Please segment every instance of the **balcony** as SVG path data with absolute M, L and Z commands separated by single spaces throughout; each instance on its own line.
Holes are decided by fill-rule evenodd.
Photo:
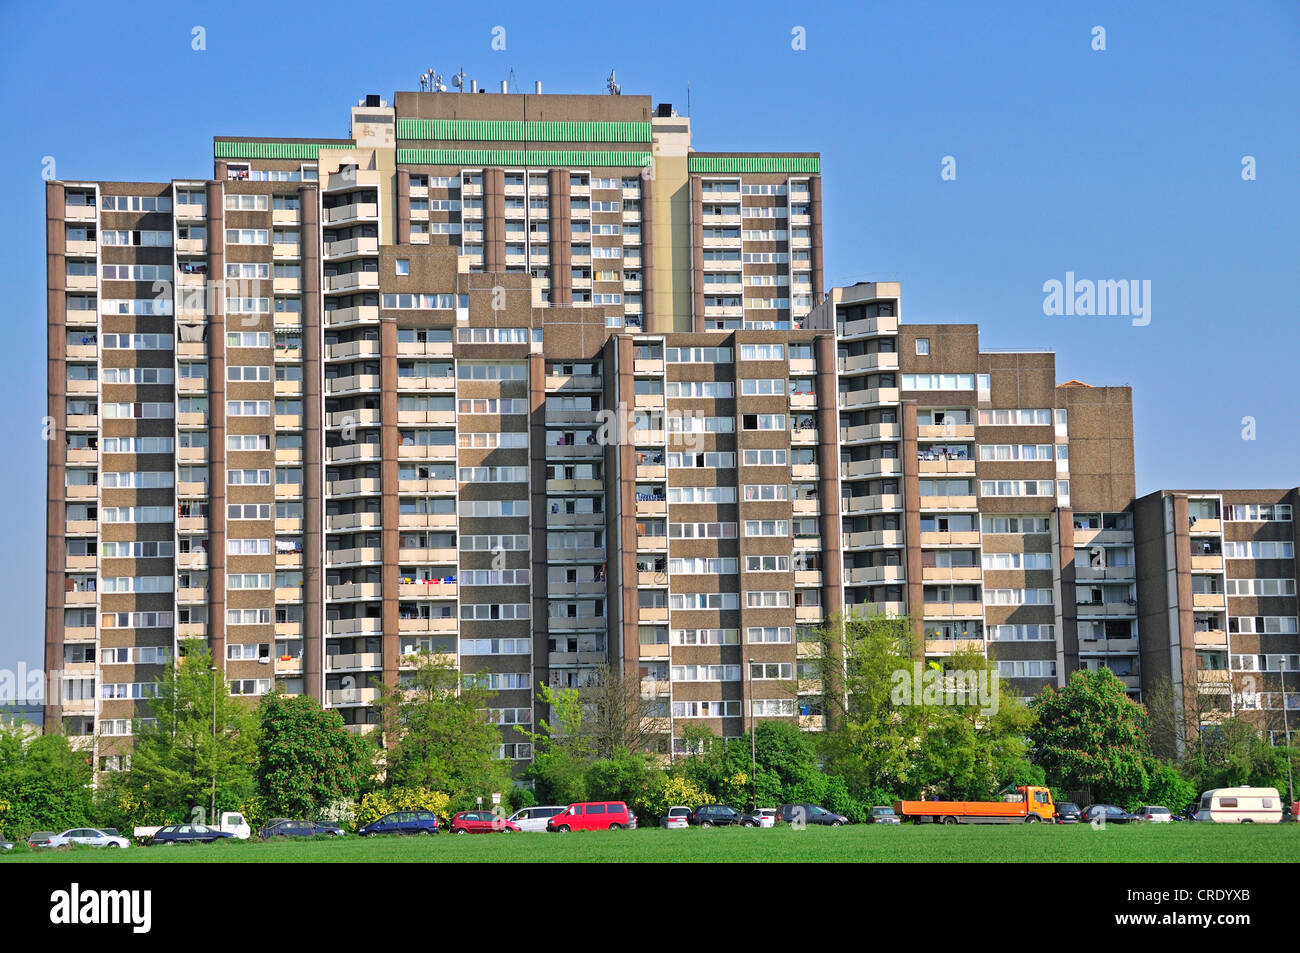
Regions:
M 382 583 L 355 583 L 327 586 L 327 598 L 331 600 L 374 600 L 382 598 Z
M 337 225 L 350 222 L 377 221 L 378 217 L 378 203 L 361 202 L 344 205 L 324 210 L 324 225 Z
M 382 561 L 382 549 L 378 547 L 360 547 L 362 548 L 333 549 L 326 551 L 326 566 L 331 567 L 343 567 L 378 563 Z
M 840 400 L 839 406 L 845 409 L 864 408 L 899 404 L 899 388 L 870 388 L 856 391 L 841 391 L 839 396 Z
M 326 692 L 326 703 L 331 706 L 338 707 L 345 707 L 372 704 L 379 700 L 379 690 L 375 688 L 350 688 L 330 690 Z
M 903 498 L 901 494 L 890 494 L 886 495 L 865 495 L 842 498 L 842 512 L 846 515 L 856 515 L 900 511 L 903 506 Z
M 981 577 L 982 571 L 979 566 L 959 567 L 943 567 L 931 566 L 922 568 L 922 581 L 978 581 Z
M 1075 606 L 1078 618 L 1105 617 L 1134 617 L 1137 611 L 1136 600 L 1080 603 Z
M 869 371 L 886 370 L 897 370 L 899 366 L 899 355 L 894 352 L 881 352 L 849 356 L 838 359 L 838 366 L 841 373 L 849 374 Z
M 326 654 L 326 672 L 370 670 L 382 669 L 383 665 L 382 653 Z
M 885 547 L 902 547 L 904 543 L 904 535 L 902 530 L 882 530 L 878 531 L 853 532 L 844 535 L 844 547 L 851 549 Z
M 983 618 L 984 605 L 978 602 L 925 602 L 923 608 L 925 618 Z
M 325 325 L 333 327 L 362 324 L 379 324 L 379 306 L 365 306 L 327 309 L 325 313 Z M 411 345 L 398 344 L 398 355 L 409 353 L 404 349 Z M 448 345 L 448 357 L 450 354 L 450 345 Z
M 399 598 L 404 599 L 430 600 L 443 599 L 456 599 L 458 591 L 458 585 L 454 582 L 428 581 L 399 582 L 398 591 Z

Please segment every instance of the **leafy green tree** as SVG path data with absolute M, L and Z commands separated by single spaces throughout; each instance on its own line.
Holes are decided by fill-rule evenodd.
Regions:
M 534 745 L 534 757 L 526 776 L 534 781 L 539 798 L 551 803 L 571 803 L 587 799 L 586 770 L 596 755 L 596 747 L 586 724 L 586 710 L 579 690 L 572 688 L 554 689 L 542 683 L 538 697 L 550 713 L 549 718 L 538 718 L 539 732 L 523 732 Z
M 338 711 L 324 709 L 316 699 L 306 695 L 286 696 L 277 691 L 265 696 L 256 711 L 260 726 L 256 769 L 257 787 L 266 809 L 274 816 L 314 817 L 317 810 L 339 799 L 358 797 L 373 772 L 373 750 L 366 737 L 348 732 Z
M 1003 694 L 992 662 L 980 652 L 961 652 L 948 657 L 942 666 L 934 662 L 936 689 L 952 688 L 952 694 L 936 693 L 938 703 L 914 706 L 918 735 L 910 789 L 932 796 L 955 800 L 981 800 L 995 797 L 1009 782 L 1043 784 L 1043 771 L 1030 764 L 1026 735 L 1035 721 L 1032 713 L 1014 697 Z
M 63 735 L 34 733 L 29 726 L 17 726 L 0 723 L 0 831 L 11 840 L 21 839 L 38 830 L 62 831 L 90 823 L 92 816 L 91 768 L 86 753 L 73 750 Z
M 1048 687 L 1030 703 L 1038 721 L 1029 731 L 1035 763 L 1041 766 L 1052 786 L 1071 790 L 1088 788 L 1094 801 L 1127 804 L 1145 797 L 1154 763 L 1145 709 L 1126 695 L 1124 684 L 1107 668 L 1094 671 L 1076 671 L 1063 688 Z
M 1185 777 L 1176 765 L 1167 761 L 1157 761 L 1150 774 L 1150 781 L 1143 803 L 1166 806 L 1173 812 L 1178 812 L 1193 803 L 1198 797 L 1200 792 L 1194 782 Z M 1143 806 L 1138 804 L 1128 804 L 1127 809 Z
M 170 663 L 157 683 L 157 695 L 147 703 L 152 722 L 143 721 L 138 729 L 130 770 L 122 782 L 123 793 L 134 801 L 138 813 L 134 823 L 162 824 L 207 818 L 215 785 L 215 811 L 236 810 L 255 791 L 254 766 L 257 747 L 257 721 L 246 704 L 230 696 L 224 675 L 213 666 L 208 644 L 195 638 L 182 642 L 181 655 Z
M 422 656 L 414 672 L 395 689 L 381 688 L 381 702 L 388 739 L 387 783 L 390 788 L 415 788 L 448 793 L 454 810 L 473 806 L 477 797 L 487 798 L 492 792 L 503 792 L 511 785 L 507 764 L 495 757 L 501 741 L 499 728 L 488 722 L 483 713 L 496 695 L 473 679 L 461 679 L 455 667 L 442 657 Z
M 852 791 L 879 786 L 901 791 L 909 787 L 918 736 L 917 713 L 913 708 L 897 706 L 893 701 L 894 674 L 912 667 L 910 624 L 906 617 L 888 617 L 881 615 L 846 617 L 834 615 L 821 628 L 823 685 L 842 685 L 842 691 L 830 691 L 824 697 L 829 729 L 819 738 L 826 770 L 844 777 Z M 834 680 L 824 673 L 837 673 Z
M 1255 726 L 1239 718 L 1226 718 L 1219 725 L 1202 727 L 1197 743 L 1186 760 L 1185 769 L 1199 792 L 1219 787 L 1254 786 L 1276 787 L 1285 798 L 1289 796 L 1288 754 L 1295 762 L 1300 762 L 1300 750 L 1272 745 Z
M 619 750 L 612 758 L 598 759 L 589 764 L 584 775 L 585 785 L 590 798 L 625 801 L 637 816 L 645 819 L 650 813 L 658 792 L 663 787 L 665 779 L 662 770 L 656 765 L 653 755 Z

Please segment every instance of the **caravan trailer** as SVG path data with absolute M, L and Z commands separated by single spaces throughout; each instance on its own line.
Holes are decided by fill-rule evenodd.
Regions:
M 1196 813 L 1196 820 L 1219 823 L 1279 823 L 1282 818 L 1282 798 L 1276 788 L 1237 787 L 1209 790 L 1202 794 Z

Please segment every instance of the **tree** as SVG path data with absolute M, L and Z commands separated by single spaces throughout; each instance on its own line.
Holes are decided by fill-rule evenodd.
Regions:
M 265 696 L 257 710 L 260 727 L 256 773 L 258 792 L 267 811 L 273 816 L 314 817 L 317 810 L 339 799 L 358 797 L 373 772 L 373 750 L 365 737 L 348 732 L 338 711 L 323 709 L 318 701 L 307 695 L 288 697 L 277 691 Z
M 1026 736 L 1034 721 L 1033 714 L 1016 698 L 1003 694 L 993 663 L 980 652 L 960 652 L 932 664 L 936 703 L 931 703 L 923 690 L 923 704 L 915 709 L 919 724 L 914 767 L 910 780 L 911 789 L 948 800 L 980 800 L 995 797 L 1008 783 L 1043 784 L 1043 771 L 1030 763 Z M 956 691 L 959 685 L 968 691 Z
M 610 759 L 620 751 L 649 752 L 657 732 L 651 730 L 656 713 L 656 701 L 643 697 L 639 678 L 629 677 L 622 667 L 601 665 L 593 669 L 588 682 L 576 691 L 584 708 L 583 729 L 590 737 L 595 758 Z
M 476 798 L 503 791 L 511 784 L 508 767 L 495 756 L 501 741 L 499 729 L 483 716 L 496 694 L 471 677 L 462 680 L 455 667 L 441 656 L 422 656 L 414 672 L 396 688 L 380 688 L 386 735 L 390 740 L 387 761 L 387 783 L 390 788 L 415 788 L 448 793 L 453 805 L 473 806 Z
M 1244 786 L 1276 787 L 1284 796 L 1288 796 L 1288 753 L 1294 758 L 1300 754 L 1297 750 L 1271 744 L 1255 726 L 1240 718 L 1225 718 L 1218 725 L 1206 726 L 1201 732 L 1201 742 L 1186 761 L 1186 770 L 1200 791 L 1221 787 Z
M 1128 804 L 1141 799 L 1147 792 L 1154 763 L 1145 709 L 1126 695 L 1124 684 L 1107 668 L 1092 671 L 1076 671 L 1063 688 L 1048 687 L 1030 703 L 1038 722 L 1029 732 L 1035 763 L 1043 768 L 1051 785 L 1068 790 L 1088 788 L 1094 800 Z
M 587 768 L 585 775 L 586 789 L 595 796 L 603 799 L 624 801 L 637 814 L 644 817 L 650 813 L 649 805 L 657 803 L 656 793 L 664 786 L 664 774 L 657 766 L 652 755 L 619 750 L 612 758 L 594 760 Z
M 255 790 L 254 769 L 257 741 L 257 723 L 246 704 L 230 696 L 224 675 L 213 667 L 208 645 L 197 638 L 183 641 L 180 656 L 168 664 L 147 707 L 152 720 L 139 723 L 130 771 L 121 782 L 122 793 L 132 799 L 138 813 L 134 822 L 162 824 L 207 819 L 215 789 L 215 811 L 236 810 Z
M 892 618 L 881 615 L 846 618 L 836 614 L 825 622 L 818 634 L 823 647 L 820 663 L 823 685 L 839 685 L 843 690 L 827 692 L 823 698 L 829 727 L 820 740 L 826 771 L 842 775 L 852 790 L 880 787 L 901 791 L 910 783 L 917 733 L 914 711 L 892 703 L 893 673 L 912 666 L 910 621 L 905 617 Z
M 555 803 L 570 803 L 586 800 L 586 769 L 595 756 L 595 746 L 584 725 L 584 707 L 578 690 L 571 688 L 555 689 L 541 683 L 538 698 L 550 713 L 549 718 L 538 718 L 539 732 L 523 732 L 534 745 L 534 757 L 526 776 L 534 781 L 539 796 Z
M 73 750 L 64 736 L 56 734 L 35 734 L 28 726 L 0 723 L 0 831 L 14 841 L 38 830 L 52 830 L 57 832 L 88 824 L 92 817 L 91 767 L 86 753 Z

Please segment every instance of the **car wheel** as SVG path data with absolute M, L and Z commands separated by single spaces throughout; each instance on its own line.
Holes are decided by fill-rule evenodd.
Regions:
M 956 823 L 956 818 L 949 816 L 945 816 L 940 819 L 940 824 L 950 825 Z
M 616 831 L 622 829 L 622 825 L 618 823 L 613 823 L 609 825 L 608 829 Z
M 561 825 L 556 828 L 557 832 L 566 833 L 570 832 L 571 828 L 567 825 Z
M 700 821 L 700 828 L 711 828 L 714 824 L 710 821 Z
M 742 825 L 747 828 L 752 828 L 756 826 L 753 822 L 749 821 L 744 821 Z
M 435 831 L 427 829 L 423 829 L 418 832 L 424 835 L 432 835 Z
M 1025 823 L 1037 823 L 1041 820 L 1039 816 L 1034 814 L 1031 814 L 1026 817 Z
M 123 845 L 118 843 L 110 843 L 108 846 L 115 848 L 120 849 L 124 846 Z
M 834 827 L 838 827 L 842 825 L 842 821 L 836 820 L 832 822 L 830 826 Z
M 467 834 L 468 832 L 466 829 L 462 828 L 455 831 L 456 834 L 461 835 Z

